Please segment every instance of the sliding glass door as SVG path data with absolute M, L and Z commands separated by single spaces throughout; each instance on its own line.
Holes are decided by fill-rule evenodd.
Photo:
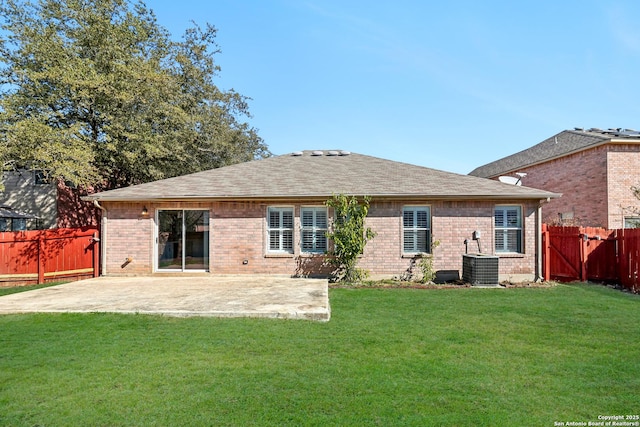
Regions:
M 158 228 L 157 249 L 158 257 L 157 270 L 162 271 L 181 271 L 194 270 L 207 271 L 209 264 L 209 212 L 204 210 L 158 210 Z

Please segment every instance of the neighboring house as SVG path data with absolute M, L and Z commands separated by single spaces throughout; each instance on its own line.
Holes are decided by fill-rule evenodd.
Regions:
M 36 222 L 38 217 L 21 212 L 15 210 L 8 206 L 2 205 L 0 208 L 0 232 L 13 231 L 24 231 L 28 229 L 27 224 L 28 221 Z
M 57 189 L 55 184 L 52 184 L 45 180 L 43 174 L 37 171 L 25 170 L 19 170 L 17 171 L 5 171 L 3 174 L 3 182 L 4 188 L 0 193 L 0 204 L 16 212 L 20 212 L 31 216 L 24 224 L 26 229 L 56 228 L 57 222 Z
M 10 220 L 4 222 L 7 229 L 40 229 L 78 227 L 97 225 L 99 213 L 92 204 L 81 200 L 78 190 L 70 187 L 61 182 L 52 182 L 40 171 L 24 170 L 4 171 L 2 180 L 4 188 L 0 193 L 0 204 L 14 213 L 19 212 L 23 217 L 14 221 L 20 228 L 12 225 Z
M 522 180 L 520 184 L 562 194 L 561 198 L 553 200 L 543 205 L 543 221 L 554 224 L 592 226 L 614 229 L 634 226 L 640 222 L 640 201 L 634 195 L 631 187 L 640 186 L 640 132 L 626 129 L 576 129 L 563 131 L 528 149 L 477 168 L 469 174 L 473 176 L 495 179 L 505 176 Z
M 324 203 L 335 194 L 370 196 L 372 200 L 366 224 L 378 234 L 367 245 L 358 266 L 370 271 L 373 277 L 390 277 L 405 272 L 417 256 L 429 256 L 432 242 L 438 240 L 440 244 L 433 253 L 435 270 L 461 270 L 466 238 L 471 240 L 474 230 L 481 240 L 470 245 L 470 252 L 477 252 L 476 245 L 487 253 L 499 255 L 499 271 L 502 280 L 533 280 L 540 271 L 538 252 L 540 223 L 537 218 L 540 203 L 560 195 L 552 193 L 343 151 L 302 151 L 86 196 L 104 209 L 102 222 L 103 274 L 111 275 L 206 271 L 219 274 L 255 273 L 320 276 L 330 272 L 323 255 L 332 243 L 324 236 L 331 223 L 332 212 Z

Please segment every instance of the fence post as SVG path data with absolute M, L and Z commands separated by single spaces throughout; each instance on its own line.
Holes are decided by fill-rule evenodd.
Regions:
M 45 246 L 46 241 L 44 232 L 40 231 L 37 236 L 38 258 L 38 284 L 43 284 L 44 282 L 46 261 Z
M 624 256 L 624 245 L 622 236 L 624 235 L 624 231 L 620 232 L 620 229 L 616 229 L 614 232 L 614 237 L 616 246 L 615 251 L 616 249 L 617 273 L 619 278 L 619 282 L 623 284 L 625 283 L 624 270 L 624 263 L 625 265 Z
M 586 281 L 587 277 L 586 258 L 588 238 L 588 233 L 587 235 L 585 228 L 580 229 L 581 233 L 579 234 L 580 244 L 580 281 Z

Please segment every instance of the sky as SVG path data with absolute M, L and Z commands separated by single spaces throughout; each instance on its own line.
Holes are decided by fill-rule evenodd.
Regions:
M 193 22 L 203 27 L 208 23 L 217 27 L 218 64 L 221 68 L 215 84 L 248 97 L 252 117 L 245 120 L 258 131 L 273 154 L 285 154 L 300 150 L 339 149 L 464 174 L 477 167 L 528 148 L 564 130 L 579 127 L 639 129 L 638 104 L 640 97 L 640 2 L 633 0 L 502 0 L 421 0 L 367 1 L 333 0 L 146 0 L 145 4 L 155 12 L 158 22 L 178 40 Z

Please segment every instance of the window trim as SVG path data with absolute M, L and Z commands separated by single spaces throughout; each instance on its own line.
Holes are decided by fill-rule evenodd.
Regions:
M 432 254 L 432 228 L 431 205 L 404 205 L 402 208 L 401 219 L 401 252 L 403 256 L 413 256 L 421 254 Z M 425 251 L 416 250 L 410 251 L 405 250 L 405 234 L 406 230 L 410 230 L 417 231 L 424 230 L 427 232 L 426 239 L 426 246 Z M 410 210 L 414 212 L 414 220 L 417 211 L 426 211 L 427 215 L 427 227 L 405 227 L 404 221 L 405 211 Z M 417 242 L 414 242 L 414 247 L 417 246 Z
M 494 253 L 499 255 L 520 254 L 524 254 L 524 210 L 522 205 L 495 205 L 493 215 L 493 234 L 494 240 L 493 245 Z M 515 230 L 519 232 L 519 246 L 516 251 L 505 250 L 504 248 L 508 246 L 509 241 L 505 240 L 503 243 L 503 248 L 498 251 L 496 235 L 500 229 L 503 233 L 511 230 Z M 516 208 L 518 211 L 519 226 L 516 227 L 507 225 L 499 228 L 496 224 L 496 211 L 501 209 L 504 214 L 508 209 L 512 209 Z
M 631 229 L 640 228 L 640 216 L 635 215 L 637 216 L 624 216 L 623 221 L 623 228 L 627 229 Z M 634 224 L 634 226 L 630 225 Z
M 153 265 L 154 272 L 162 273 L 191 272 L 207 272 L 211 271 L 212 247 L 211 240 L 213 228 L 212 225 L 213 217 L 213 213 L 212 209 L 205 207 L 172 207 L 157 207 L 149 210 L 154 212 L 153 216 L 155 224 L 153 234 L 154 234 L 153 255 L 154 258 Z M 184 213 L 187 211 L 201 211 L 206 212 L 208 219 L 205 226 L 208 228 L 207 245 L 207 254 L 206 258 L 207 266 L 205 269 L 186 269 L 184 261 L 187 259 L 183 257 L 182 269 L 162 269 L 159 265 L 159 252 L 160 224 L 160 213 L 163 211 L 182 211 L 183 215 L 183 221 L 182 228 L 184 233 Z M 182 246 L 186 241 L 186 236 L 182 236 Z
M 275 206 L 267 206 L 266 215 L 265 222 L 266 220 L 266 255 L 293 255 L 295 252 L 295 219 L 296 221 L 295 212 L 295 206 L 280 205 Z M 282 212 L 286 211 L 290 211 L 292 215 L 292 222 L 290 228 L 278 227 L 280 228 L 270 228 L 270 216 L 272 211 L 276 211 L 280 212 L 280 219 L 282 219 Z M 282 249 L 282 245 L 283 241 L 282 237 L 284 231 L 290 231 L 292 240 L 291 249 Z M 279 231 L 279 249 L 271 249 L 271 231 Z
M 326 234 L 328 232 L 329 218 L 328 208 L 325 206 L 301 206 L 299 213 L 300 223 L 299 230 L 300 228 L 299 245 L 301 254 L 323 254 L 328 250 L 329 240 Z M 305 249 L 303 240 L 305 231 L 313 233 L 313 249 L 311 250 Z M 305 227 L 303 216 L 305 211 L 309 211 L 313 212 L 313 225 L 310 227 Z M 323 232 L 325 239 L 325 247 L 322 249 L 318 249 L 316 244 L 317 232 Z M 316 213 L 320 211 L 325 213 L 325 227 L 318 227 L 316 220 Z

